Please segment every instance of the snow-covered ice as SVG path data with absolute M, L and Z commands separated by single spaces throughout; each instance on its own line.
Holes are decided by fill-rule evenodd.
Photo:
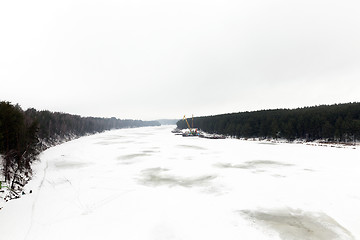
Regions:
M 7 202 L 0 212 L 0 240 L 94 239 L 159 240 L 182 239 L 186 240 L 213 239 L 302 239 L 312 240 L 323 239 L 360 239 L 360 149 L 307 146 L 303 144 L 279 144 L 231 139 L 216 140 L 199 138 L 184 138 L 171 133 L 172 126 L 116 130 L 81 138 L 49 149 L 42 153 L 34 171 L 35 177 L 26 187 L 26 192 L 33 191 L 19 199 Z

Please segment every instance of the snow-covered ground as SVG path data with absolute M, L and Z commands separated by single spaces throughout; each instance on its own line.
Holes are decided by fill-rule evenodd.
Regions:
M 216 140 L 199 138 L 185 138 L 171 133 L 173 126 L 163 126 L 111 131 L 78 139 L 49 149 L 41 154 L 41 161 L 36 165 L 34 178 L 26 187 L 26 192 L 33 191 L 19 199 L 7 202 L 0 212 L 0 240 L 94 239 L 159 240 L 182 239 L 186 240 L 237 239 L 315 239 L 360 239 L 360 149 L 307 146 L 303 144 L 279 144 L 231 139 Z

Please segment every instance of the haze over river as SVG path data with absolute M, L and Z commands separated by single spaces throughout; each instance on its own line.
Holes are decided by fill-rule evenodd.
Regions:
M 194 137 L 185 138 L 171 133 L 174 126 L 163 126 L 116 130 L 81 138 L 49 149 L 40 155 L 40 162 L 35 165 L 35 177 L 26 187 L 26 192 L 33 191 L 19 199 L 8 202 L 0 212 L 0 239 L 9 240 L 90 239 L 163 240 L 180 239 L 189 240 L 290 239 L 303 240 L 360 239 L 360 149 L 351 147 L 343 148 L 259 141 L 246 141 L 234 139 L 206 139 Z

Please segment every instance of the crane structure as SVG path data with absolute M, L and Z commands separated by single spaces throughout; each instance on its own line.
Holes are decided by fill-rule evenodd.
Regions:
M 185 121 L 190 132 L 188 133 L 190 134 L 184 134 L 187 136 L 198 136 L 198 134 L 197 129 L 194 129 L 192 125 L 192 127 L 190 127 L 190 125 L 187 120 L 184 114 L 183 121 Z M 192 124 L 193 125 L 193 121 Z
M 191 133 L 192 129 L 189 124 L 184 114 L 183 121 L 185 121 L 187 125 L 189 130 L 190 130 Z

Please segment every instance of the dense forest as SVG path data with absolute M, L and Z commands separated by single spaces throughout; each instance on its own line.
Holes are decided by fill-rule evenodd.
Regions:
M 125 128 L 161 125 L 156 121 L 126 120 L 122 120 L 114 118 L 105 118 L 83 117 L 64 113 L 45 111 L 38 111 L 34 109 L 22 110 L 20 106 L 4 101 L 0 103 L 0 159 L 2 174 L 5 179 L 0 179 L 0 190 L 2 185 L 6 184 L 10 191 L 12 197 L 17 197 L 22 188 L 31 177 L 31 164 L 40 152 L 49 147 L 65 141 L 89 134 L 93 134 L 107 130 Z
M 239 138 L 283 138 L 291 141 L 297 139 L 312 141 L 317 140 L 346 142 L 360 140 L 360 103 L 349 103 L 345 104 L 325 105 L 311 107 L 307 107 L 295 109 L 281 109 L 234 113 L 211 116 L 199 117 L 194 118 L 194 126 L 206 132 L 222 134 Z M 186 128 L 186 123 L 182 120 L 177 122 L 178 128 L 182 129 Z
M 161 124 L 157 121 L 127 120 L 129 119 L 122 120 L 115 118 L 106 118 L 84 117 L 64 113 L 45 111 L 38 111 L 34 109 L 27 109 L 24 113 L 27 118 L 35 121 L 38 128 L 37 136 L 41 141 L 42 147 L 46 147 L 43 143 L 53 145 L 52 143 L 58 141 L 58 139 L 64 139 L 87 135 L 114 129 L 128 128 L 150 126 L 158 126 Z

